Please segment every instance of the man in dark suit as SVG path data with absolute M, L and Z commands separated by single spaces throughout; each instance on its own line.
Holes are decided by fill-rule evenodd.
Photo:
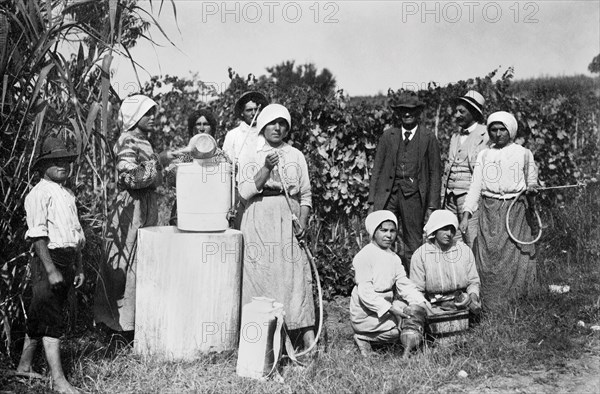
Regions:
M 393 212 L 401 222 L 403 246 L 400 255 L 407 272 L 410 272 L 410 260 L 414 252 L 422 243 L 423 227 L 432 211 L 440 208 L 441 172 L 441 162 L 439 144 L 433 133 L 418 124 L 423 104 L 414 94 L 403 94 L 389 102 L 395 114 L 395 122 L 399 126 L 386 129 L 378 142 L 371 178 L 369 196 L 370 211 L 385 209 Z

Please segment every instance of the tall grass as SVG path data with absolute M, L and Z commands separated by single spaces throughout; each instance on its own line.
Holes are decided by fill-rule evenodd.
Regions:
M 362 359 L 352 340 L 352 330 L 349 323 L 348 297 L 338 295 L 325 302 L 327 335 L 323 338 L 324 350 L 314 357 L 303 360 L 306 365 L 301 367 L 286 363 L 280 370 L 285 382 L 257 381 L 238 377 L 235 373 L 236 351 L 202 355 L 192 362 L 166 361 L 156 357 L 143 357 L 136 355 L 128 348 L 114 351 L 95 333 L 82 324 L 64 340 L 64 362 L 69 378 L 74 384 L 88 392 L 109 393 L 178 393 L 187 392 L 216 393 L 360 393 L 364 392 L 383 393 L 459 392 L 473 390 L 495 377 L 511 377 L 543 372 L 547 370 L 568 371 L 569 360 L 578 359 L 591 350 L 600 354 L 600 336 L 588 327 L 600 323 L 600 269 L 595 243 L 574 242 L 598 231 L 598 225 L 589 213 L 597 208 L 600 195 L 600 188 L 594 185 L 568 196 L 569 203 L 546 211 L 545 220 L 553 218 L 540 245 L 538 265 L 543 284 L 538 294 L 515 301 L 495 315 L 487 315 L 459 340 L 444 346 L 427 346 L 407 360 L 401 358 L 402 350 L 395 346 L 379 349 L 373 358 Z M 5 375 L 0 378 L 0 385 L 17 392 L 46 392 L 48 384 L 41 381 L 19 382 Z M 553 283 L 569 284 L 572 290 L 564 294 L 549 293 L 546 286 Z M 564 378 L 558 373 L 546 373 L 541 382 L 551 387 Z M 35 367 L 39 370 L 48 369 L 40 356 Z M 16 363 L 15 355 L 10 360 L 5 356 L 0 361 L 8 365 Z M 469 374 L 467 379 L 458 378 L 457 373 L 462 370 Z M 350 234 L 337 228 L 338 234 Z M 582 320 L 586 326 L 577 325 Z
M 13 327 L 23 323 L 27 273 L 28 245 L 24 238 L 26 228 L 23 201 L 25 196 L 36 181 L 31 165 L 37 151 L 45 136 L 50 134 L 61 135 L 78 154 L 73 187 L 78 189 L 82 225 L 90 235 L 99 234 L 99 228 L 106 214 L 110 192 L 114 189 L 109 135 L 112 125 L 109 114 L 113 105 L 118 103 L 120 98 L 110 88 L 110 65 L 115 52 L 129 57 L 128 50 L 144 33 L 151 23 L 157 23 L 153 16 L 137 5 L 137 0 L 84 0 L 78 1 L 46 0 L 15 0 L 0 3 L 0 152 L 0 281 L 0 338 L 3 350 L 10 352 Z M 86 263 L 99 256 L 93 247 L 86 251 Z M 78 50 L 70 56 L 65 56 L 63 48 L 67 43 Z

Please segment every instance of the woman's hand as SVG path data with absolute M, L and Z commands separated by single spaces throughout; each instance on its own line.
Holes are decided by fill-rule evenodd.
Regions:
M 298 240 L 303 240 L 306 234 L 306 230 L 305 229 L 301 224 L 296 224 L 298 225 L 294 226 L 295 231 L 295 235 Z
M 481 303 L 477 294 L 473 293 L 470 293 L 469 296 L 470 302 L 468 306 L 469 309 L 473 314 L 478 315 L 481 311 Z
M 526 194 L 528 194 L 534 196 L 538 194 L 539 192 L 538 187 L 540 186 L 536 185 L 530 185 L 527 187 Z
M 270 171 L 278 164 L 279 160 L 279 155 L 275 152 L 271 152 L 266 156 L 265 161 L 265 167 Z
M 465 213 L 462 218 L 459 225 L 459 229 L 458 229 L 465 238 L 468 238 L 468 232 L 469 214 L 465 212 Z
M 163 168 L 167 166 L 178 156 L 178 151 L 165 150 L 158 155 L 160 163 Z
M 394 317 L 395 318 L 398 325 L 402 322 L 402 319 L 405 319 L 410 317 L 409 315 L 405 314 L 403 310 L 405 308 L 401 308 L 400 306 L 393 303 L 389 310 L 389 311 Z

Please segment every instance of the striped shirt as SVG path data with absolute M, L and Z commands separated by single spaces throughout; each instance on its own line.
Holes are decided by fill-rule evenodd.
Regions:
M 117 159 L 118 184 L 120 189 L 141 189 L 149 187 L 156 188 L 162 183 L 161 165 L 149 142 L 142 133 L 136 130 L 131 130 L 121 134 L 114 148 Z
M 85 242 L 85 237 L 81 226 L 78 217 L 74 194 L 70 190 L 55 182 L 43 179 L 29 192 L 25 199 L 26 218 L 28 229 L 25 235 L 26 239 L 45 237 L 49 239 L 48 249 L 53 249 L 74 247 L 80 250 Z
M 411 259 L 410 272 L 410 278 L 419 290 L 431 294 L 453 292 L 460 289 L 465 289 L 468 294 L 473 293 L 479 295 L 480 285 L 480 279 L 476 268 L 474 255 L 469 247 L 464 243 L 459 241 L 454 244 L 447 251 L 443 251 L 436 245 L 431 242 L 427 242 L 416 250 Z

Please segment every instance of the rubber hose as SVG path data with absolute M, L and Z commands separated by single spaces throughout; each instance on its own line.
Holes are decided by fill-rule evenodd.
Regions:
M 534 244 L 541 238 L 542 232 L 542 222 L 538 212 L 535 208 L 534 211 L 538 224 L 539 229 L 538 234 L 536 238 L 530 241 L 523 241 L 519 240 L 515 237 L 511 231 L 510 226 L 509 220 L 511 211 L 514 205 L 517 201 L 522 195 L 526 191 L 521 191 L 513 200 L 510 205 L 508 209 L 506 214 L 506 218 L 505 222 L 507 231 L 509 235 L 512 240 L 519 244 L 526 245 Z

